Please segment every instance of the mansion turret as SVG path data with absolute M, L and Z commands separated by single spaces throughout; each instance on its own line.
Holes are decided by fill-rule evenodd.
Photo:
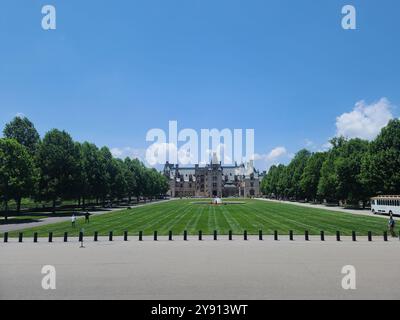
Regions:
M 167 194 L 172 197 L 257 197 L 260 193 L 260 174 L 254 167 L 252 160 L 246 165 L 243 164 L 231 166 L 224 166 L 214 159 L 211 163 L 204 166 L 195 165 L 194 167 L 182 167 L 166 162 L 164 169 L 164 175 L 168 178 L 170 189 Z

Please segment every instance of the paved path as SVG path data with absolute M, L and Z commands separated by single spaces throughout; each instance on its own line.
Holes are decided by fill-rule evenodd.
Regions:
M 369 210 L 364 210 L 346 209 L 342 207 L 333 207 L 317 204 L 303 203 L 286 201 L 267 199 L 261 198 L 257 198 L 257 200 L 265 201 L 269 202 L 282 203 L 288 204 L 305 207 L 322 209 L 327 210 L 340 212 L 354 214 L 358 215 L 371 216 L 378 217 L 386 219 L 390 218 L 389 217 L 385 215 L 375 215 Z M 394 217 L 395 220 L 399 220 L 400 222 L 400 217 Z
M 157 242 L 148 240 L 140 242 L 135 239 L 125 242 L 119 239 L 115 241 L 85 242 L 85 248 L 80 249 L 77 240 L 64 244 L 59 239 L 54 243 L 0 243 L 0 299 L 184 299 L 216 300 L 221 299 L 363 299 L 400 299 L 400 241 L 393 239 L 386 243 L 377 239 L 372 242 L 361 241 L 354 243 L 348 240 L 339 243 L 332 240 L 321 241 L 258 241 L 251 237 L 250 241 L 237 240 L 231 241 L 224 240 L 188 241 L 176 240 L 172 242 L 161 240 Z M 43 277 L 41 271 L 44 264 L 56 267 L 56 290 L 43 290 L 41 284 Z M 354 266 L 356 271 L 356 290 L 343 290 L 342 285 L 342 268 L 348 265 Z
M 40 219 L 41 221 L 16 224 L 12 224 L 0 225 L 0 232 L 7 232 L 25 229 L 35 227 L 42 226 L 59 222 L 70 221 L 71 216 L 66 216 L 64 217 L 51 217 Z M 120 207 L 108 209 L 103 209 L 100 211 L 88 211 L 93 216 L 101 215 L 113 212 L 115 212 L 128 209 L 126 205 L 125 207 Z M 155 201 L 136 205 L 132 205 L 131 208 L 136 208 L 149 205 L 155 204 L 161 201 Z M 163 200 L 166 202 L 171 200 Z M 80 219 L 79 215 L 77 218 Z M 71 214 L 72 212 L 74 210 L 71 210 Z

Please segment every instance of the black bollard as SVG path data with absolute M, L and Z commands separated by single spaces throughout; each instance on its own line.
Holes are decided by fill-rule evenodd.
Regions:
M 245 229 L 244 234 L 244 240 L 247 241 L 248 239 L 247 231 Z
M 78 241 L 81 242 L 83 241 L 83 232 L 81 232 L 83 231 L 79 232 L 79 237 Z
M 325 235 L 324 231 L 321 231 L 320 233 L 321 241 L 325 241 Z
M 50 232 L 48 238 L 48 242 L 51 243 L 52 243 L 53 239 L 53 234 L 54 233 Z
M 274 240 L 277 241 L 278 241 L 278 232 L 276 229 L 274 232 Z
M 4 243 L 7 243 L 8 241 L 8 232 L 5 232 L 4 235 Z
M 19 233 L 19 241 L 20 243 L 23 242 L 23 233 Z
M 36 232 L 34 233 L 33 242 L 36 243 L 38 242 L 38 233 Z
M 202 231 L 200 230 L 198 234 L 199 241 L 202 241 Z
M 289 233 L 289 240 L 292 241 L 294 240 L 293 234 L 293 230 L 290 230 Z
M 173 239 L 173 235 L 172 231 L 169 231 L 169 241 L 172 241 Z
M 128 241 L 128 232 L 126 231 L 124 231 L 124 241 Z
M 158 241 L 158 236 L 157 231 L 154 231 L 154 241 Z
M 143 241 L 143 231 L 139 231 L 139 241 Z
M 370 230 L 368 233 L 368 241 L 371 242 L 372 240 L 372 233 Z
M 187 241 L 187 232 L 188 231 L 184 230 L 184 241 Z
M 94 234 L 94 242 L 97 242 L 98 240 L 98 231 L 95 231 Z
M 109 234 L 109 241 L 113 241 L 113 231 L 110 231 Z
M 218 238 L 217 234 L 217 230 L 214 230 L 214 241 L 217 241 L 217 236 Z
M 68 242 L 68 232 L 64 232 L 64 242 Z
M 306 230 L 305 233 L 305 241 L 309 241 L 309 231 Z
M 386 243 L 388 240 L 388 234 L 386 230 L 383 235 L 383 238 Z
M 262 230 L 259 230 L 259 240 L 262 241 L 263 241 L 263 234 Z
M 229 234 L 229 240 L 232 241 L 232 232 L 230 229 Z
M 356 232 L 354 231 L 352 231 L 352 241 L 355 242 L 357 241 L 356 234 Z
M 341 238 L 340 231 L 337 231 L 336 234 L 336 239 L 337 241 L 341 241 Z

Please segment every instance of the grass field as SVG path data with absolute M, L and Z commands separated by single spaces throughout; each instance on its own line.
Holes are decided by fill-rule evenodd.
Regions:
M 215 229 L 220 234 L 228 234 L 230 229 L 235 234 L 242 234 L 245 229 L 250 234 L 257 234 L 259 230 L 263 230 L 264 234 L 273 234 L 275 229 L 281 234 L 288 234 L 291 229 L 296 234 L 303 234 L 306 229 L 313 235 L 319 234 L 322 229 L 328 235 L 333 235 L 338 229 L 344 235 L 350 235 L 353 229 L 360 235 L 366 235 L 368 231 L 372 231 L 374 235 L 381 235 L 383 231 L 387 230 L 387 219 L 330 211 L 321 209 L 301 207 L 288 204 L 274 203 L 257 200 L 244 200 L 242 204 L 232 204 L 217 206 L 206 204 L 195 204 L 201 200 L 173 200 L 173 201 L 106 214 L 99 216 L 92 216 L 89 224 L 84 224 L 84 219 L 78 219 L 76 228 L 72 228 L 70 222 L 65 222 L 23 230 L 25 237 L 32 237 L 34 232 L 38 232 L 40 236 L 46 236 L 49 232 L 53 232 L 54 236 L 62 236 L 64 232 L 68 232 L 70 236 L 76 236 L 83 227 L 85 235 L 92 235 L 96 231 L 101 235 L 107 235 L 109 231 L 113 231 L 115 235 L 122 235 L 124 231 L 128 231 L 130 235 L 137 235 L 141 230 L 146 235 L 151 235 L 156 229 L 159 235 L 167 235 L 170 230 L 177 235 L 187 230 L 189 234 L 197 234 L 200 229 L 205 234 L 212 234 Z M 20 231 L 10 233 L 10 236 L 17 236 Z

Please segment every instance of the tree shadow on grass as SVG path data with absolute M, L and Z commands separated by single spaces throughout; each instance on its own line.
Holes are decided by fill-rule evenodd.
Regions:
M 4 225 L 17 224 L 31 223 L 40 222 L 40 220 L 31 218 L 24 219 L 8 218 L 7 220 L 3 219 L 0 220 L 0 225 Z

